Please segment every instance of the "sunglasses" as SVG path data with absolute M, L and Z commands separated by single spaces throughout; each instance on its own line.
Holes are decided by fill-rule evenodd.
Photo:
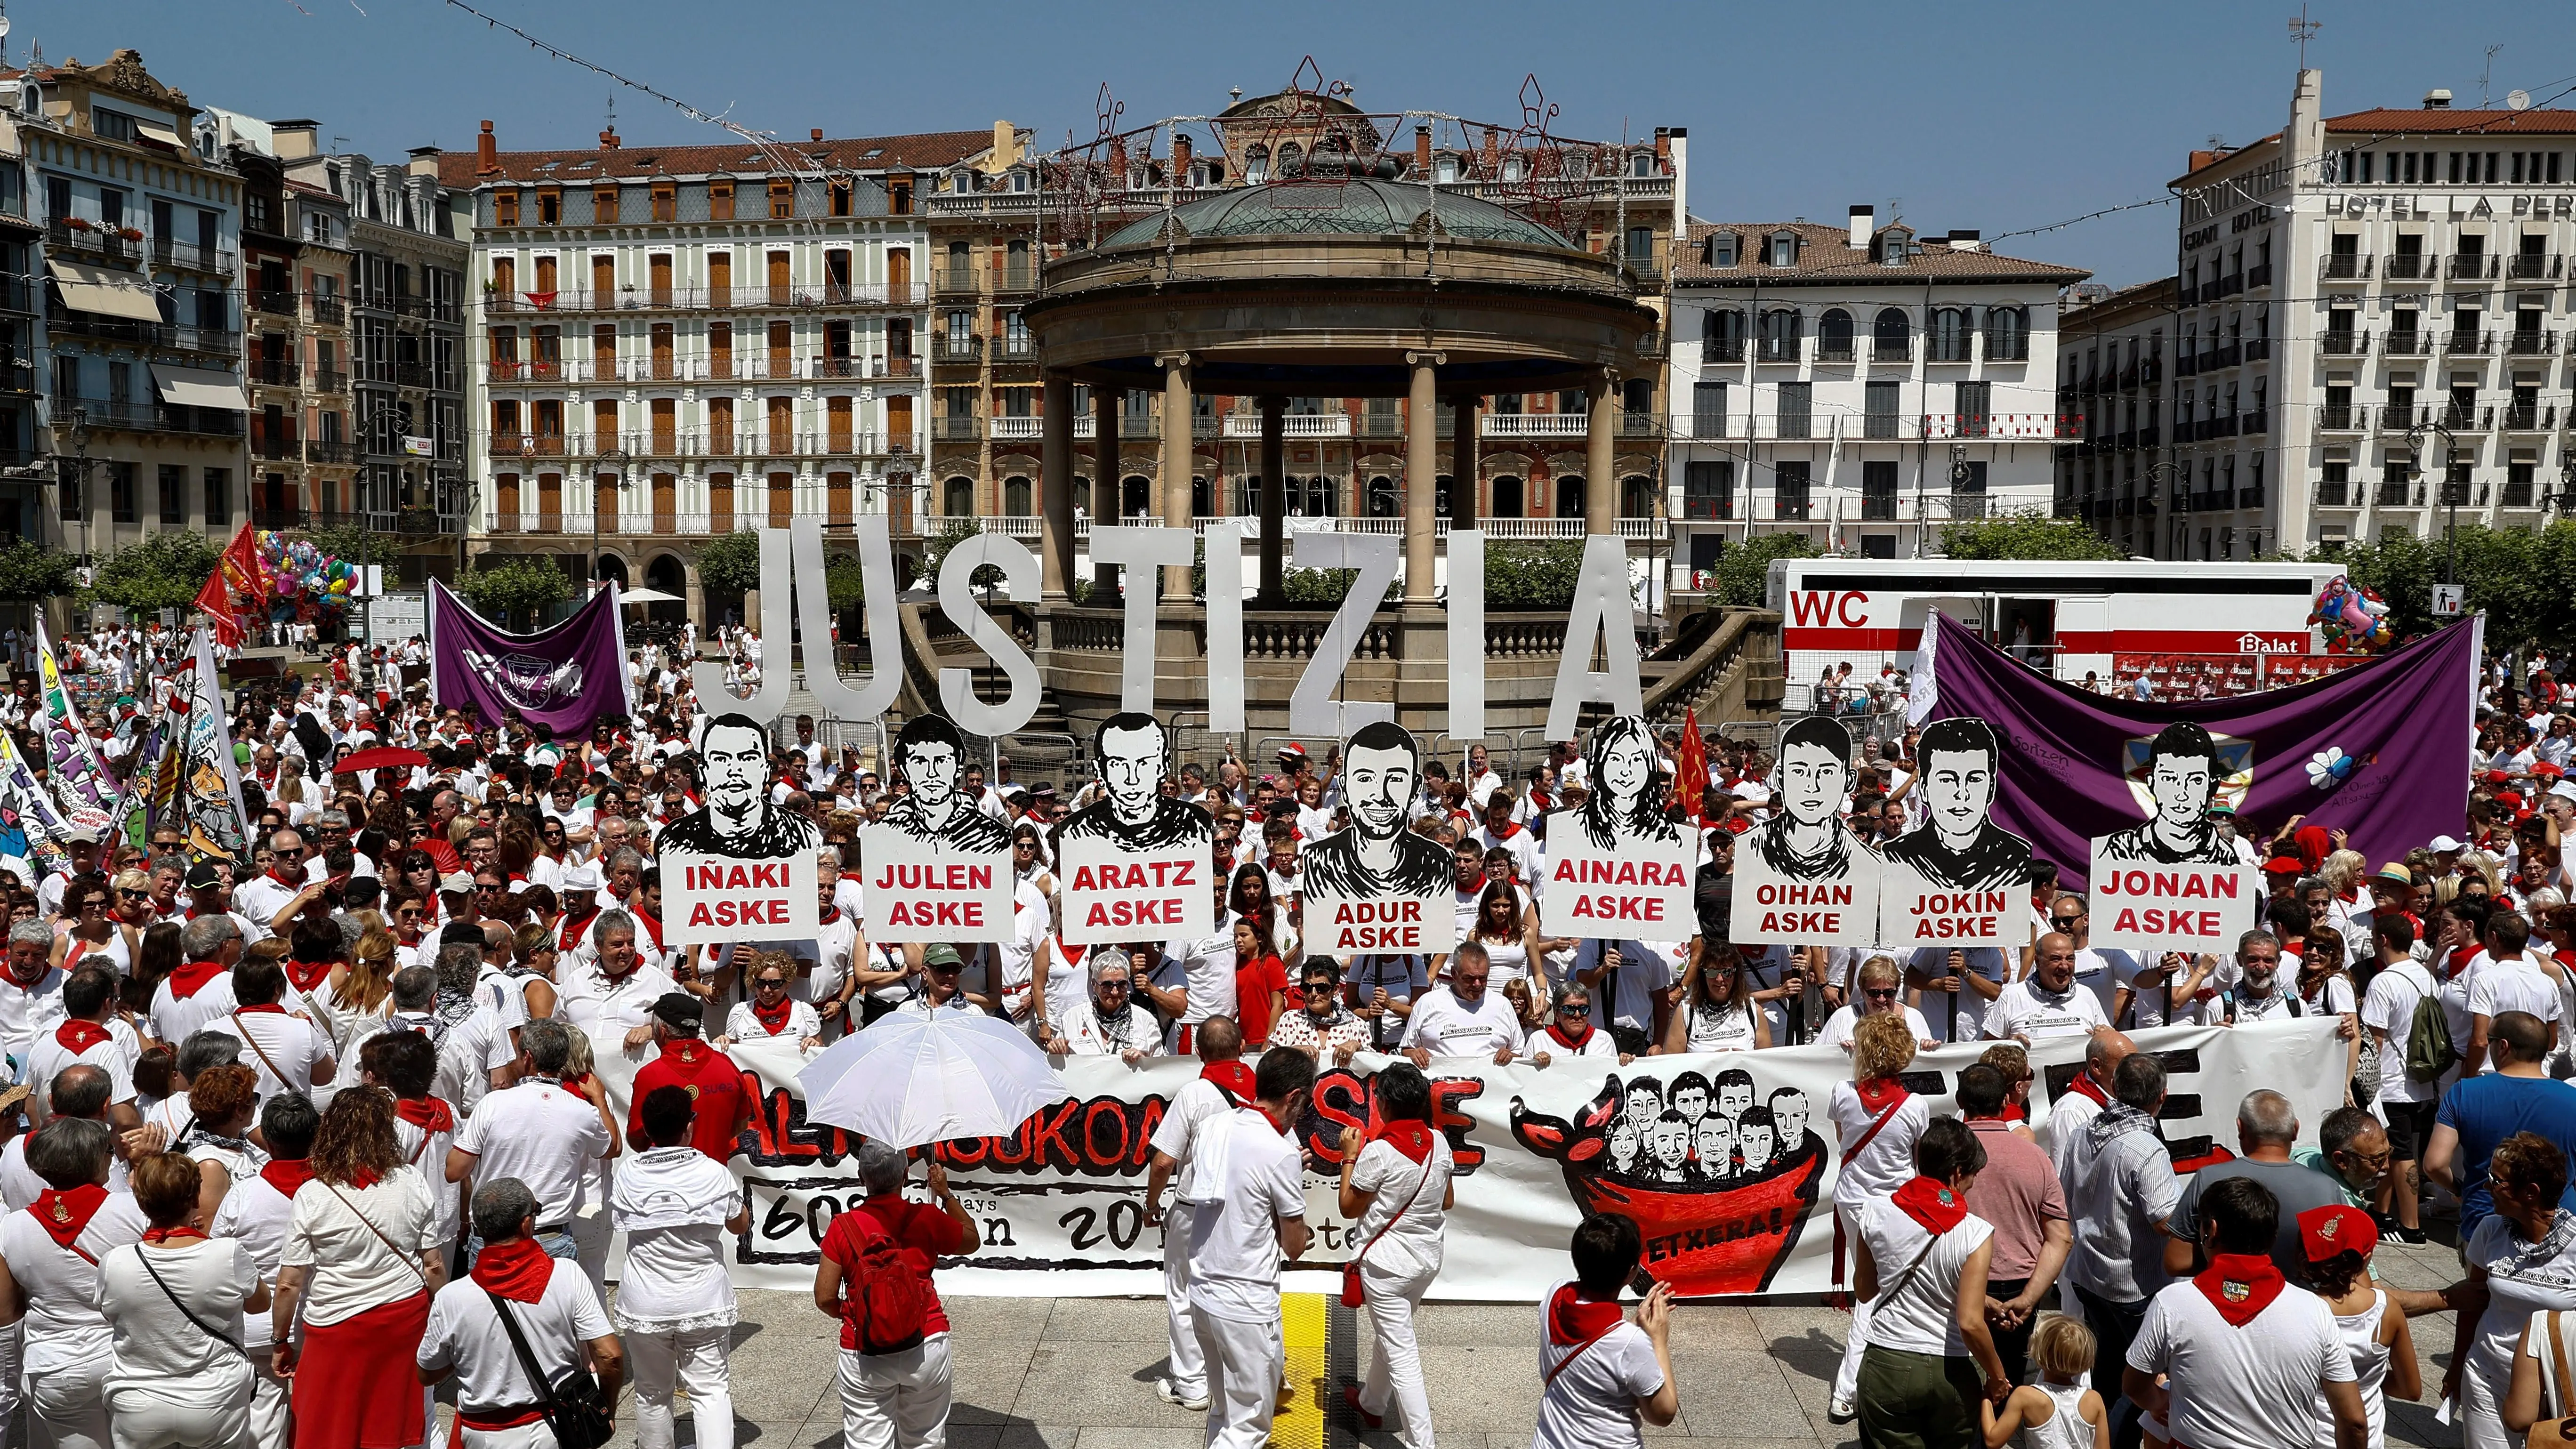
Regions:
M 1564 1015 L 1588 1017 L 1591 1013 L 1592 1009 L 1589 1004 L 1565 1003 L 1557 1007 L 1558 1014 Z
M 1894 1000 L 1899 994 L 1899 988 L 1864 988 L 1863 994 L 1870 999 L 1877 999 Z
M 1131 983 L 1124 979 L 1105 979 L 1097 983 L 1097 989 L 1127 991 L 1131 989 Z
M 150 891 L 143 889 L 120 889 L 118 893 L 125 900 L 148 900 L 150 896 Z
M 760 979 L 754 983 L 755 989 L 763 992 L 774 991 L 784 991 L 788 985 L 783 979 Z

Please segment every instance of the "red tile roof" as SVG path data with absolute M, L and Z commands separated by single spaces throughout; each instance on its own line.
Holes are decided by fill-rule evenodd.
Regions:
M 2466 134 L 2499 135 L 2532 134 L 2561 135 L 2576 134 L 2576 109 L 2476 109 L 2378 108 L 2325 119 L 2328 132 L 2406 134 Z
M 762 174 L 775 168 L 766 153 L 748 142 L 730 141 L 720 145 L 676 146 L 631 145 L 614 148 L 500 152 L 497 158 L 504 177 L 518 182 L 573 185 L 605 179 Z M 878 137 L 781 142 L 782 148 L 820 168 L 873 172 L 931 169 L 950 165 L 992 146 L 992 132 L 987 129 Z M 440 182 L 452 188 L 471 188 L 490 178 L 477 176 L 478 158 L 472 149 L 444 152 L 439 156 Z

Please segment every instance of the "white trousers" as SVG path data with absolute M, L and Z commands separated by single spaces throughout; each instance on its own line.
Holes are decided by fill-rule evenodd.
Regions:
M 1436 1273 L 1382 1271 L 1363 1260 L 1360 1269 L 1360 1283 L 1372 1323 L 1375 1350 L 1361 1388 L 1360 1405 L 1365 1414 L 1385 1416 L 1391 1398 L 1402 1419 L 1400 1437 L 1408 1449 L 1434 1449 L 1434 1436 L 1413 1318 Z
M 1866 1334 L 1871 1305 L 1858 1299 L 1855 1294 L 1845 1349 L 1833 1382 L 1832 1391 L 1834 1397 L 1849 1402 L 1856 1402 L 1858 1377 L 1867 1339 Z M 1846 1208 L 1838 1204 L 1835 1210 L 1842 1228 L 1847 1255 L 1857 1255 L 1860 1239 L 1856 1208 Z
M 611 1247 L 613 1227 L 603 1202 L 590 1201 L 568 1221 L 567 1228 L 575 1246 L 577 1258 L 596 1295 L 606 1302 L 605 1269 Z M 603 1175 L 614 1170 L 614 1162 L 603 1166 Z
M 1194 1398 L 1207 1392 L 1206 1364 L 1195 1329 L 1187 1294 L 1192 1278 L 1188 1248 L 1191 1231 L 1191 1206 L 1175 1201 L 1166 1211 L 1164 1226 L 1164 1260 L 1169 1350 L 1169 1381 L 1182 1398 Z
M 541 1418 L 526 1425 L 500 1430 L 461 1429 L 460 1449 L 556 1449 L 556 1440 L 551 1429 Z
M 622 1335 L 635 1394 L 635 1436 L 637 1449 L 672 1449 L 676 1442 L 676 1421 L 672 1405 L 675 1385 L 686 1389 L 691 1399 L 697 1449 L 734 1449 L 734 1415 L 729 1389 L 727 1358 L 732 1328 L 712 1327 L 681 1332 L 627 1333 Z
M 840 1354 L 839 1378 L 842 1395 L 845 1449 L 944 1449 L 952 1392 L 949 1334 L 939 1332 L 915 1348 L 898 1354 L 869 1356 L 845 1348 Z
M 249 1409 L 249 1436 L 254 1449 L 289 1449 L 292 1435 L 292 1415 L 288 1386 L 274 1374 L 273 1349 L 271 1345 L 250 1349 L 250 1355 L 254 1372 L 253 1393 Z M 425 1438 L 436 1435 L 436 1416 L 433 1408 L 426 1422 Z
M 2507 1384 L 2490 1380 L 2473 1360 L 2461 1375 L 2462 1449 L 2517 1449 L 2524 1436 L 2507 1431 L 2500 1419 L 2501 1393 Z
M 23 1321 L 0 1328 L 0 1449 L 8 1449 L 10 1424 L 21 1402 L 21 1371 L 23 1332 Z
M 26 1376 L 25 1394 L 31 1431 L 41 1449 L 112 1449 L 103 1381 L 110 1364 L 103 1360 Z
M 1285 1365 L 1282 1329 L 1278 1322 L 1242 1322 L 1218 1317 L 1193 1304 L 1192 1322 L 1206 1363 L 1210 1398 L 1204 1443 L 1211 1449 L 1262 1449 L 1268 1442 Z
M 240 1392 L 213 1406 L 197 1402 L 181 1402 L 148 1391 L 127 1387 L 109 1396 L 114 1449 L 169 1449 L 179 1445 L 189 1449 L 245 1449 L 249 1442 L 250 1381 L 243 1381 Z

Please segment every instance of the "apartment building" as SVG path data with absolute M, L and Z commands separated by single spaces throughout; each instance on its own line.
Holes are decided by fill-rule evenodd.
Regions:
M 2159 519 L 2169 492 L 2189 498 L 2193 488 L 2168 486 L 2180 473 L 2175 447 L 2186 440 L 2165 430 L 2168 368 L 2190 365 L 2167 354 L 2179 319 L 2176 281 L 2168 277 L 2118 290 L 2063 311 L 2059 327 L 2060 413 L 2082 418 L 2073 441 L 2058 451 L 2058 480 L 2051 510 L 2058 516 L 2081 518 L 2132 556 L 2154 557 L 2163 546 Z M 2216 508 L 2216 490 L 2224 486 L 2232 503 L 2242 489 L 2254 492 L 2257 507 L 2266 482 L 2258 464 L 2239 479 L 2230 463 L 2223 478 L 2213 465 L 2206 503 Z M 2261 361 L 2270 339 L 2260 336 L 2237 342 Z M 2233 550 L 2237 541 L 2231 524 L 2213 546 Z M 2266 539 L 2248 536 L 2245 556 L 2262 553 Z
M 403 163 L 376 163 L 363 154 L 328 154 L 318 144 L 318 129 L 310 122 L 281 122 L 274 128 L 290 182 L 338 198 L 348 214 L 349 283 L 334 296 L 307 299 L 316 314 L 346 312 L 347 342 L 337 353 L 351 403 L 348 438 L 329 451 L 353 450 L 357 463 L 353 507 L 366 528 L 381 537 L 393 580 L 405 586 L 454 575 L 469 514 L 466 307 L 471 198 L 441 184 L 438 147 L 413 148 Z
M 2054 389 L 2063 294 L 2090 274 L 2082 269 L 1995 254 L 1973 230 L 1928 237 L 1898 220 L 1880 226 L 1872 206 L 1853 206 L 1846 227 L 1790 223 L 1692 223 L 1672 287 L 1670 498 L 1677 587 L 1705 588 L 1727 542 L 1787 529 L 1806 534 L 1827 550 L 1890 558 L 1937 552 L 1940 525 L 2000 508 L 2047 507 L 2058 440 L 2075 434 L 2082 419 L 2060 409 Z
M 56 472 L 55 507 L 42 536 L 83 555 L 99 555 L 157 528 L 184 527 L 226 532 L 243 516 L 246 396 L 241 370 L 244 344 L 233 291 L 239 286 L 242 186 L 218 126 L 184 95 L 151 76 L 137 52 L 124 48 L 96 66 L 76 62 L 0 73 L 0 85 L 14 85 L 19 132 L 44 222 L 44 351 L 41 376 Z
M 1036 297 L 1043 259 L 1062 252 L 1060 236 L 1051 248 L 1044 234 L 1039 159 L 1031 150 L 1032 130 L 997 120 L 989 144 L 928 180 L 924 204 L 930 239 L 932 328 L 927 347 L 930 459 L 924 505 L 938 520 L 989 516 L 1035 520 L 1042 408 L 1035 350 L 1017 309 Z
M 43 343 L 42 223 L 30 216 L 26 142 L 15 115 L 13 87 L 0 81 L 0 535 L 60 546 L 59 511 L 51 505 L 55 474 L 41 418 L 46 353 Z
M 2172 187 L 2181 198 L 2166 488 L 2161 554 L 2206 559 L 2443 529 L 2453 517 L 2504 526 L 2541 524 L 2556 499 L 2573 501 L 2566 257 L 2576 246 L 2576 109 L 2455 109 L 2449 91 L 2429 91 L 2420 106 L 2324 115 L 2321 70 L 2300 71 L 2284 129 L 2248 146 L 2195 151 Z
M 625 147 L 612 130 L 591 150 L 502 152 L 487 122 L 474 153 L 440 157 L 439 181 L 471 199 L 470 397 L 482 430 L 469 464 L 478 490 L 472 551 L 538 552 L 559 558 L 570 572 L 647 585 L 701 603 L 691 541 L 804 512 L 845 528 L 863 511 L 893 514 L 905 533 L 917 529 L 923 387 L 918 348 L 929 324 L 923 182 L 992 144 L 985 131 L 829 140 L 818 130 L 796 146 Z

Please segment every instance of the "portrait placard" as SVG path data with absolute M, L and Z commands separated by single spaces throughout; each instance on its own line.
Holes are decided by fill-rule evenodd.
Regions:
M 1844 826 L 1839 816 L 1852 785 L 1852 742 L 1847 726 L 1829 716 L 1811 715 L 1793 721 L 1782 730 L 1772 776 L 1774 816 L 1737 840 L 1729 928 L 1730 938 L 1739 944 L 1872 945 L 1878 942 L 1881 861 Z
M 1434 840 L 1406 829 L 1406 813 L 1423 780 L 1421 745 L 1400 725 L 1382 721 L 1364 725 L 1346 741 L 1341 787 L 1353 824 L 1316 840 L 1305 850 L 1302 874 L 1305 925 L 1310 950 L 1330 955 L 1445 952 L 1454 945 L 1457 928 L 1451 852 Z
M 1697 930 L 1692 896 L 1697 851 L 1666 813 L 1659 778 L 1660 753 L 1652 728 L 1641 715 L 1613 716 L 1593 729 L 1583 752 L 1589 791 L 1580 806 L 1547 814 L 1547 856 L 1540 902 L 1542 931 L 1552 937 L 1684 941 Z
M 923 838 L 890 823 L 872 825 L 860 834 L 862 916 L 872 936 L 889 941 L 968 943 L 1008 940 L 1013 932 L 1015 864 L 1008 849 L 997 852 L 963 849 L 936 838 Z
M 1104 721 L 1094 738 L 1093 755 L 1102 797 L 1066 818 L 1058 833 L 1063 935 L 1068 943 L 1084 946 L 1207 936 L 1214 930 L 1213 820 L 1202 805 L 1160 793 L 1169 771 L 1169 742 L 1159 721 L 1141 711 L 1123 711 Z
M 665 848 L 658 855 L 664 891 L 664 945 L 718 944 L 745 939 L 812 939 L 819 931 L 819 865 L 814 850 L 774 859 L 746 859 Z
M 2257 928 L 2266 893 L 2259 866 L 2239 864 L 2154 864 L 2125 862 L 2106 852 L 2117 836 L 2094 841 L 2089 893 L 2090 943 L 2096 947 L 2146 952 L 2231 953 L 2241 933 Z

